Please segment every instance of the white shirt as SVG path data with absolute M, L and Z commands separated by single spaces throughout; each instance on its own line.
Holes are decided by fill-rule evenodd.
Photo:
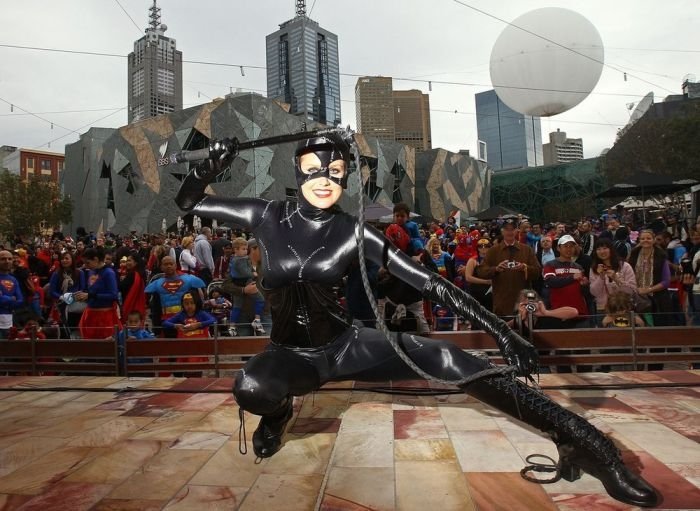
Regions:
M 183 249 L 180 255 L 180 267 L 182 271 L 187 272 L 191 272 L 196 269 L 197 261 L 195 257 L 189 249 Z

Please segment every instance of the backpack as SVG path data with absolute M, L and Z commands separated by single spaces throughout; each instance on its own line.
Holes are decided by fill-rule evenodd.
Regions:
M 617 254 L 621 260 L 626 261 L 630 253 L 630 244 L 624 241 L 620 240 L 616 240 L 613 242 L 613 246 Z

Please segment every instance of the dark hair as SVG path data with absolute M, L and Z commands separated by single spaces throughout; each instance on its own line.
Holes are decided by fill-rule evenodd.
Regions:
M 393 208 L 393 213 L 395 214 L 398 212 L 403 212 L 407 215 L 410 215 L 410 209 L 406 203 L 400 202 L 396 204 L 395 204 Z
M 611 268 L 615 271 L 619 271 L 622 266 L 620 259 L 611 238 L 606 237 L 602 237 L 597 239 L 594 245 L 594 249 L 591 262 L 591 268 L 597 268 L 598 264 L 603 264 L 597 254 L 597 249 L 601 247 L 609 247 Z
M 132 310 L 127 314 L 127 318 L 136 315 L 139 317 L 139 321 L 140 320 L 144 319 L 140 311 L 135 309 L 133 310 Z
M 181 306 L 184 313 L 184 301 L 185 297 L 189 296 L 193 299 L 195 306 L 195 312 L 199 312 L 202 308 L 202 302 L 199 293 L 195 290 L 191 290 L 185 293 L 184 293 L 181 299 Z
M 28 309 L 23 309 L 15 312 L 14 319 L 18 326 L 24 328 L 28 322 L 32 321 L 36 321 L 40 326 L 43 324 L 43 318 L 32 311 Z
M 104 248 L 98 246 L 96 247 L 91 247 L 86 249 L 83 254 L 83 259 L 93 259 L 97 258 L 100 262 L 104 261 L 105 256 L 105 252 Z
M 627 241 L 627 240 L 629 236 L 629 231 L 626 227 L 622 226 L 617 229 L 617 230 L 614 235 L 614 239 L 620 241 Z
M 68 251 L 58 253 L 59 260 L 67 255 L 71 257 L 70 274 L 73 280 L 74 284 L 79 284 L 80 280 L 80 270 L 77 269 L 76 264 L 76 257 L 71 251 L 67 250 Z M 61 271 L 58 273 L 59 277 L 59 287 L 62 287 L 65 276 L 65 272 Z
M 127 258 L 132 258 L 136 264 L 135 271 L 139 273 L 145 283 L 146 277 L 145 267 L 143 259 L 137 250 L 130 250 L 126 255 Z

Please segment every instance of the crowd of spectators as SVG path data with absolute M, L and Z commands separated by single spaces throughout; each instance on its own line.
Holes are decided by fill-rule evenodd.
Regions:
M 609 210 L 598 218 L 585 218 L 575 223 L 557 222 L 541 223 L 522 216 L 514 216 L 483 222 L 470 222 L 459 226 L 455 218 L 419 226 L 408 218 L 406 205 L 398 204 L 394 211 L 394 221 L 384 232 L 398 247 L 471 294 L 485 307 L 504 318 L 517 317 L 523 290 L 531 290 L 542 305 L 532 305 L 538 315 L 559 316 L 564 311 L 565 321 L 539 321 L 540 328 L 626 326 L 632 321 L 637 325 L 654 326 L 700 325 L 700 222 L 682 220 L 672 212 L 659 216 L 655 215 L 647 222 L 624 210 Z M 440 320 L 451 315 L 450 311 L 435 311 L 426 305 L 422 314 L 435 329 L 469 328 L 469 325 Z M 423 320 L 413 303 L 411 313 L 401 310 L 402 314 L 416 316 L 418 331 Z M 380 300 L 392 291 L 383 291 L 380 268 L 378 290 Z M 622 303 L 629 314 L 626 320 L 622 320 Z M 613 295 L 618 295 L 609 308 L 608 303 Z
M 396 204 L 391 225 L 378 225 L 398 248 L 467 292 L 494 313 L 520 325 L 525 295 L 535 302 L 531 312 L 538 327 L 587 326 L 651 326 L 700 324 L 700 224 L 684 222 L 671 213 L 642 226 L 623 211 L 609 211 L 597 219 L 587 218 L 575 223 L 556 222 L 540 223 L 521 216 L 461 224 L 453 217 L 423 225 L 416 225 L 406 204 Z M 152 338 L 151 334 L 171 338 L 191 338 L 216 332 L 220 335 L 264 335 L 272 323 L 259 283 L 260 252 L 256 241 L 247 233 L 203 227 L 200 232 L 120 235 L 79 231 L 75 237 L 58 234 L 0 245 L 0 338 L 21 338 L 29 335 L 67 338 L 104 339 L 126 334 L 128 338 Z M 424 331 L 470 328 L 446 309 L 425 302 L 418 291 L 393 278 L 387 269 L 368 266 L 373 292 L 389 328 Z M 370 325 L 374 322 L 359 275 L 356 267 L 338 287 L 339 298 L 355 318 Z

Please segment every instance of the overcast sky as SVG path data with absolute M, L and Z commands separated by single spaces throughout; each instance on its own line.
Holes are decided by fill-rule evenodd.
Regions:
M 628 104 L 637 102 L 652 90 L 657 100 L 680 92 L 683 76 L 700 72 L 700 46 L 695 35 L 700 24 L 697 0 L 588 0 L 580 2 L 545 0 L 397 0 L 306 0 L 310 17 L 339 38 L 341 79 L 342 123 L 355 126 L 354 88 L 357 78 L 349 75 L 373 75 L 394 76 L 394 89 L 421 89 L 430 95 L 433 147 L 475 150 L 477 137 L 474 93 L 490 89 L 489 62 L 492 46 L 506 25 L 493 17 L 510 21 L 533 9 L 552 6 L 574 9 L 592 22 L 602 36 L 606 66 L 592 95 L 568 112 L 542 120 L 543 139 L 558 128 L 575 138 L 583 138 L 585 157 L 593 157 L 614 143 L 616 131 L 629 120 Z M 48 149 L 60 151 L 92 126 L 116 128 L 127 123 L 127 58 L 19 49 L 0 46 L 0 144 Z M 295 0 L 159 0 L 163 21 L 168 27 L 166 35 L 175 39 L 184 59 L 246 66 L 243 77 L 239 67 L 187 63 L 183 64 L 184 107 L 204 103 L 238 88 L 266 93 L 265 36 L 294 15 Z M 0 44 L 127 55 L 147 27 L 149 0 L 24 0 L 17 2 L 4 1 L 0 17 Z M 396 78 L 421 79 L 425 82 L 403 81 Z M 453 86 L 435 82 L 460 82 Z

